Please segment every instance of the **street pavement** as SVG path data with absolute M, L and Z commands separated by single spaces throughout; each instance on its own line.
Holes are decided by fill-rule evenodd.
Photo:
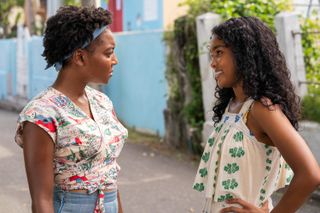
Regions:
M 125 146 L 118 161 L 122 169 L 119 178 L 119 187 L 124 210 L 124 213 L 200 213 L 203 202 L 203 193 L 198 193 L 192 189 L 192 185 L 197 168 L 198 162 L 194 160 L 182 153 L 170 151 L 159 150 L 155 147 L 149 144 L 128 142 Z M 14 143 L 13 138 L 15 133 L 17 113 L 0 110 L 0 159 L 2 163 L 0 165 L 0 183 L 2 190 L 0 194 L 0 213 L 27 213 L 31 212 L 29 195 L 24 166 L 22 149 Z M 317 156 L 318 162 L 320 162 L 320 147 L 319 143 L 320 133 L 320 127 L 311 123 L 305 123 L 302 135 L 309 141 L 309 145 Z M 320 213 L 320 200 L 310 199 L 298 213 Z M 281 197 L 281 193 L 276 193 L 273 197 L 275 201 Z

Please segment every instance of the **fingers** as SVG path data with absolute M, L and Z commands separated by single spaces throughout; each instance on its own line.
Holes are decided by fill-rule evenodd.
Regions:
M 262 207 L 268 207 L 269 201 L 267 200 L 263 203 Z
M 242 208 L 234 207 L 228 207 L 223 209 L 219 212 L 222 213 L 244 213 L 245 212 Z
M 261 209 L 268 210 L 269 213 L 269 202 L 267 199 L 263 204 L 261 208 Z
M 251 205 L 247 202 L 239 198 L 234 198 L 232 199 L 226 200 L 226 203 L 231 204 L 237 204 L 241 206 L 242 208 L 237 207 L 233 206 L 225 208 L 221 210 L 222 213 L 226 212 L 226 213 L 228 212 L 241 213 L 245 212 L 245 209 L 248 209 L 250 206 Z
M 234 198 L 232 199 L 226 200 L 226 203 L 231 204 L 237 204 L 241 206 L 240 208 L 238 207 L 233 206 L 225 208 L 221 210 L 222 213 L 227 212 L 243 213 L 250 212 L 261 212 L 261 210 L 264 212 L 269 212 L 268 208 L 268 204 L 269 204 L 268 200 L 264 202 L 260 210 L 258 207 L 257 207 L 246 201 L 239 198 Z
M 226 201 L 226 203 L 231 204 L 238 204 L 242 206 L 244 208 L 248 208 L 252 206 L 251 204 L 239 198 L 232 198 L 234 199 L 230 199 Z

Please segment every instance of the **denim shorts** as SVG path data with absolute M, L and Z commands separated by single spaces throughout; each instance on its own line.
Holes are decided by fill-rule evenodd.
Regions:
M 98 196 L 98 192 L 90 194 L 79 193 L 73 192 L 68 192 L 55 188 L 54 193 L 54 213 L 93 213 L 94 211 Z M 117 191 L 113 191 L 111 192 L 106 192 L 105 194 L 104 201 L 105 213 L 118 213 Z

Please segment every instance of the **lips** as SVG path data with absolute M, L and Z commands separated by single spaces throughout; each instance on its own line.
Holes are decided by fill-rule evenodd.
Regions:
M 220 74 L 221 75 L 223 72 L 219 70 L 220 71 L 215 71 L 214 74 L 215 78 L 218 78 Z

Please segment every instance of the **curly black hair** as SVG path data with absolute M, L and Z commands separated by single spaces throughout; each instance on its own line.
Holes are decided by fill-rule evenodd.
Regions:
M 66 56 L 72 53 L 77 49 L 82 47 L 86 42 L 92 41 L 93 37 L 93 33 L 95 29 L 111 24 L 112 20 L 110 12 L 102 8 L 67 6 L 59 8 L 56 14 L 48 19 L 47 24 L 44 35 L 43 43 L 44 49 L 42 56 L 44 56 L 48 64 L 47 68 L 51 66 L 55 63 L 60 61 Z M 67 60 L 63 60 L 63 64 L 65 64 Z
M 255 100 L 260 102 L 268 107 L 275 104 L 278 104 L 294 128 L 298 130 L 298 121 L 300 114 L 300 98 L 295 94 L 293 85 L 290 79 L 290 74 L 284 57 L 279 48 L 276 38 L 271 29 L 267 27 L 264 23 L 257 18 L 253 17 L 241 17 L 237 18 L 232 18 L 212 29 L 212 35 L 215 35 L 218 39 L 223 40 L 226 45 L 230 48 L 234 56 L 236 67 L 236 72 L 237 78 L 243 80 L 243 89 L 245 94 Z M 220 121 L 225 110 L 231 98 L 234 98 L 235 95 L 232 88 L 221 88 L 217 85 L 215 92 L 215 96 L 217 100 L 213 108 L 214 113 L 213 120 L 215 124 Z M 269 105 L 261 101 L 262 98 L 269 98 L 273 104 Z

